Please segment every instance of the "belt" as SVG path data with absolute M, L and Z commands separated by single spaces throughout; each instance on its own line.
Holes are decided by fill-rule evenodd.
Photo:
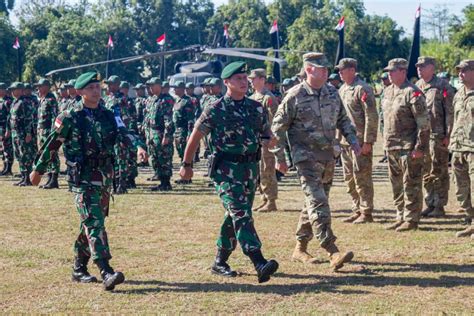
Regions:
M 258 152 L 249 154 L 245 154 L 241 155 L 241 154 L 221 153 L 221 156 L 222 160 L 230 162 L 241 163 L 246 163 L 257 162 L 261 159 L 261 155 L 260 150 Z
M 84 165 L 85 167 L 98 168 L 113 164 L 114 160 L 113 157 L 106 157 L 104 158 L 86 158 L 84 161 Z

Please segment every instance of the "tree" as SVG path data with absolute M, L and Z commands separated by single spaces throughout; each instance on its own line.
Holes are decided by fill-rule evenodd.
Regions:
M 4 14 L 8 16 L 9 12 L 13 9 L 15 0 L 0 0 L 0 14 L 4 13 Z
M 464 8 L 463 11 L 464 17 L 462 21 L 457 20 L 457 23 L 453 23 L 449 31 L 453 42 L 456 46 L 463 47 L 470 49 L 474 48 L 474 5 L 472 4 Z
M 448 35 L 449 27 L 455 18 L 449 11 L 447 5 L 441 5 L 441 6 L 430 9 L 427 10 L 427 14 L 423 19 L 422 25 L 430 32 L 433 38 L 438 41 L 444 43 L 448 41 L 449 33 Z
M 12 47 L 14 40 L 17 35 L 10 22 L 6 15 L 0 13 L 0 46 L 4 48 L 0 52 L 0 69 L 3 69 L 0 73 L 0 82 L 5 82 L 14 81 L 17 76 L 17 51 Z

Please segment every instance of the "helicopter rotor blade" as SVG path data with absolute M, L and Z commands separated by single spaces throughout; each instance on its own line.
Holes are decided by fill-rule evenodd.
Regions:
M 200 45 L 193 45 L 195 46 L 190 46 L 182 49 L 172 50 L 154 53 L 149 53 L 147 54 L 130 57 L 120 62 L 124 63 L 127 63 L 151 58 L 177 54 L 185 52 L 194 51 L 196 51 L 200 49 Z
M 271 51 L 276 52 L 280 52 L 299 53 L 307 53 L 311 51 L 292 50 L 283 49 L 263 48 L 240 48 L 235 47 L 231 48 L 225 48 L 229 50 L 239 51 L 250 52 L 254 51 L 255 52 L 267 52 Z
M 201 53 L 206 54 L 224 55 L 226 56 L 237 57 L 267 61 L 276 62 L 280 64 L 282 66 L 286 66 L 287 62 L 283 59 L 266 56 L 238 51 L 230 50 L 223 48 L 225 49 L 206 49 Z
M 106 61 L 97 62 L 74 66 L 57 69 L 50 71 L 49 72 L 44 75 L 46 76 L 50 76 L 57 73 L 66 71 L 79 69 L 94 66 L 106 64 L 110 63 L 123 61 L 132 58 L 131 56 L 129 57 L 120 58 L 116 59 L 113 59 Z

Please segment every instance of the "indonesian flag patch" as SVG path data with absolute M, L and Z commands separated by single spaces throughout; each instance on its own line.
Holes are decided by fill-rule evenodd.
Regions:
M 418 98 L 421 94 L 422 96 L 422 92 L 420 91 L 414 91 L 413 93 L 413 97 Z
M 55 120 L 55 124 L 54 124 L 57 129 L 61 128 L 62 124 L 62 121 L 58 116 Z

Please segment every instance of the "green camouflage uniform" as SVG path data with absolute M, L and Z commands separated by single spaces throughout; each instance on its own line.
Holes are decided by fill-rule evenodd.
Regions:
M 10 138 L 5 138 L 6 133 L 9 120 L 9 114 L 13 101 L 12 97 L 6 96 L 4 98 L 0 98 L 0 152 L 2 155 L 4 162 L 8 162 L 12 164 L 14 159 L 12 139 L 10 134 Z
M 41 148 L 40 153 L 35 161 L 34 169 L 41 174 L 45 173 L 52 158 L 62 144 L 68 163 L 76 163 L 80 165 L 80 175 L 76 181 L 72 178 L 75 168 L 70 168 L 68 180 L 72 186 L 72 190 L 75 194 L 75 204 L 80 217 L 80 232 L 73 248 L 77 256 L 90 258 L 94 260 L 111 258 L 105 227 L 105 218 L 108 214 L 110 191 L 114 173 L 113 166 L 115 146 L 118 142 L 129 146 L 136 146 L 141 145 L 136 137 L 125 128 L 118 112 L 115 117 L 113 112 L 108 110 L 102 105 L 95 109 L 84 108 L 81 101 L 77 106 L 62 113 L 56 118 L 53 132 L 48 137 Z
M 210 175 L 225 209 L 224 221 L 221 227 L 220 235 L 217 241 L 217 247 L 229 251 L 233 251 L 238 241 L 245 255 L 261 249 L 261 243 L 255 230 L 252 215 L 252 206 L 255 194 L 258 173 L 257 161 L 249 162 L 231 162 L 224 157 L 220 160 L 215 171 Z M 257 155 L 261 136 L 267 137 L 271 135 L 265 110 L 261 104 L 248 98 L 236 102 L 227 95 L 216 102 L 206 107 L 196 124 L 195 128 L 204 134 L 209 136 L 209 145 L 212 153 L 219 155 Z
M 38 143 L 38 133 L 37 135 L 38 127 L 38 117 L 39 103 L 39 99 L 33 94 L 28 96 L 24 96 L 25 99 L 29 100 L 30 107 L 29 108 L 30 115 L 31 115 L 33 119 L 32 124 L 32 129 L 33 141 L 35 145 L 36 148 Z M 34 150 L 36 151 L 37 148 Z
M 191 135 L 194 126 L 195 116 L 195 107 L 192 103 L 190 97 L 183 95 L 181 98 L 176 96 L 175 103 L 173 109 L 174 138 L 177 151 L 180 158 L 182 160 L 184 156 L 184 150 L 185 150 L 188 137 Z
M 50 91 L 44 98 L 40 98 L 38 112 L 38 126 L 39 146 L 41 147 L 45 142 L 52 130 L 56 116 L 58 115 L 58 107 L 56 99 L 54 95 Z M 58 174 L 60 167 L 60 162 L 59 157 L 57 152 L 55 152 L 48 167 L 48 172 Z
M 144 143 L 145 141 L 145 135 L 143 127 L 144 121 L 147 114 L 147 100 L 149 100 L 145 97 L 138 97 L 136 98 L 135 99 L 135 107 L 137 115 L 137 127 L 140 138 Z

